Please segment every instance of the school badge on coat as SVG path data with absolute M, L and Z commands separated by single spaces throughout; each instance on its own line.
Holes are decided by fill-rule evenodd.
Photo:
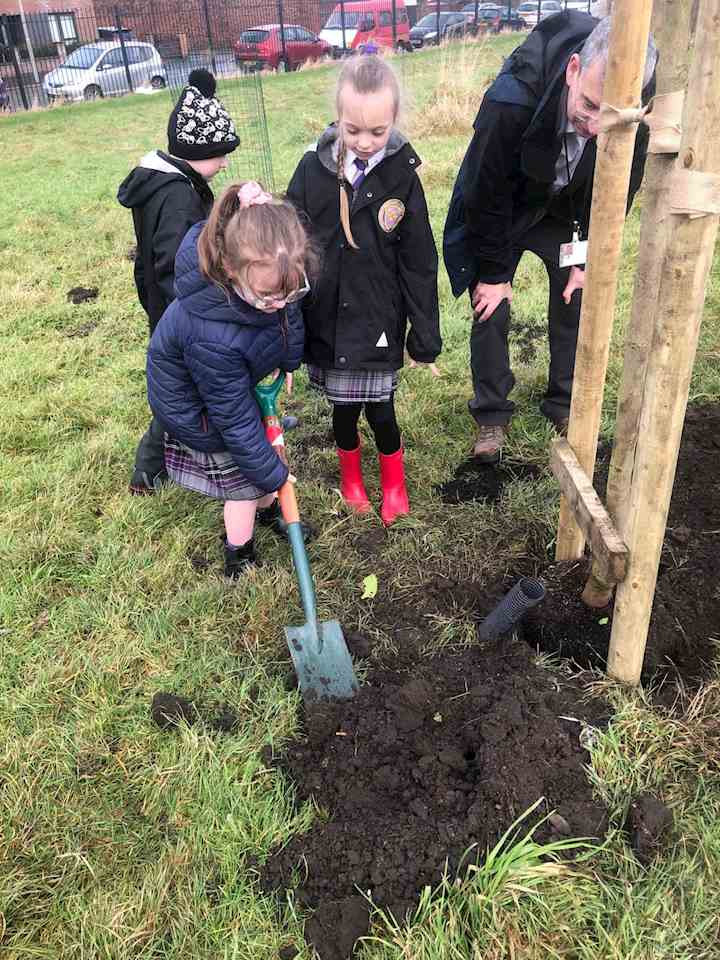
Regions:
M 381 227 L 385 232 L 390 233 L 395 229 L 405 215 L 405 206 L 401 200 L 397 199 L 388 199 L 381 207 L 378 213 L 378 220 Z

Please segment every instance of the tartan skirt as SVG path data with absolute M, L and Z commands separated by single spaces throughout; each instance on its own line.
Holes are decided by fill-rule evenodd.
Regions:
M 242 474 L 230 453 L 224 451 L 217 453 L 207 453 L 195 450 L 170 437 L 165 434 L 165 461 L 167 473 L 173 482 L 185 488 L 222 501 L 247 501 L 260 499 L 267 493 L 261 490 Z
M 398 371 L 379 371 L 323 369 L 313 365 L 308 365 L 309 382 L 312 387 L 324 393 L 329 402 L 337 404 L 349 404 L 367 402 L 381 402 L 390 400 L 398 385 Z

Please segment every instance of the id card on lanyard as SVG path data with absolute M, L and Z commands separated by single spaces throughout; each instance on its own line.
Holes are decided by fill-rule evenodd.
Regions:
M 575 223 L 571 242 L 565 243 L 560 245 L 559 258 L 559 268 L 565 268 L 574 266 L 585 265 L 587 258 L 588 240 L 580 240 L 579 230 L 579 226 Z

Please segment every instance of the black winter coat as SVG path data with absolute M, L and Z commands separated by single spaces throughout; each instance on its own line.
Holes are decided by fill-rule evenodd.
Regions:
M 118 200 L 124 206 L 132 210 L 137 245 L 134 274 L 139 300 L 148 315 L 151 335 L 162 314 L 174 298 L 173 290 L 176 253 L 189 228 L 208 217 L 214 198 L 207 181 L 183 160 L 156 151 L 145 156 L 139 165 L 125 178 L 118 191 Z
M 190 230 L 178 251 L 176 267 L 176 298 L 162 317 L 151 338 L 147 361 L 148 400 L 154 415 L 169 435 L 194 449 L 206 452 L 229 451 L 244 476 L 266 492 L 276 491 L 287 480 L 288 470 L 266 437 L 253 387 L 277 367 L 288 372 L 301 365 L 304 334 L 302 315 L 297 305 L 291 305 L 284 311 L 267 314 L 252 307 L 234 293 L 223 290 L 200 273 L 196 243 L 203 224 L 199 224 Z
M 565 69 L 572 54 L 578 51 L 598 21 L 590 15 L 576 11 L 569 11 L 544 19 L 523 44 L 515 50 L 486 94 L 473 125 L 475 132 L 456 180 L 446 221 L 443 248 L 446 267 L 456 297 L 478 282 L 499 283 L 510 279 L 511 248 L 514 240 L 545 214 L 567 224 L 570 241 L 573 218 L 579 222 L 582 236 L 588 237 L 596 147 L 595 141 L 589 139 L 568 186 L 553 197 L 551 189 L 562 141 L 557 129 L 562 97 L 566 92 Z M 649 132 L 645 124 L 638 125 L 628 196 L 628 211 L 643 178 Z M 654 91 L 654 78 L 643 93 L 643 102 L 648 102 Z
M 304 154 L 288 187 L 288 198 L 309 220 L 311 234 L 323 250 L 323 272 L 302 306 L 306 327 L 305 360 L 324 369 L 371 370 L 395 370 L 403 366 L 405 345 L 411 358 L 419 362 L 433 362 L 441 350 L 437 281 L 438 258 L 422 187 L 417 172 L 420 160 L 408 142 L 394 131 L 388 143 L 386 155 L 367 175 L 353 202 L 351 186 L 346 186 L 351 203 L 351 229 L 359 250 L 348 245 L 341 225 L 338 182 L 332 149 L 338 133 L 333 125 L 321 137 L 316 147 Z M 388 214 L 403 214 L 396 225 Z M 411 323 L 406 345 L 407 320 Z

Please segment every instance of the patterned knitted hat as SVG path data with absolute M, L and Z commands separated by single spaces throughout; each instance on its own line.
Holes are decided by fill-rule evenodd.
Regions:
M 187 160 L 205 160 L 228 154 L 238 147 L 240 142 L 230 115 L 219 100 L 215 96 L 216 84 L 214 76 L 205 69 L 192 70 L 188 78 L 188 84 L 182 91 L 168 122 L 168 151 L 171 155 Z

